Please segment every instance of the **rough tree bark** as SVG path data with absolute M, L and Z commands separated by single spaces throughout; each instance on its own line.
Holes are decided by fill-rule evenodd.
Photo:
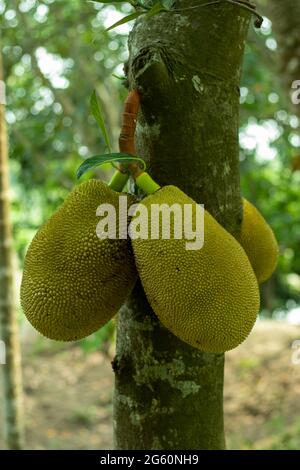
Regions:
M 3 404 L 5 419 L 5 432 L 7 445 L 9 449 L 21 449 L 22 445 L 22 412 L 21 399 L 22 395 L 21 376 L 20 355 L 17 322 L 17 314 L 15 302 L 13 261 L 12 244 L 12 236 L 10 216 L 9 185 L 8 150 L 4 100 L 0 98 L 0 328 L 1 340 L 4 342 L 6 351 L 6 364 L 0 366 L 4 391 Z M 0 48 L 0 81 L 3 83 L 2 56 Z
M 251 14 L 239 6 L 221 2 L 220 4 L 170 13 L 162 13 L 151 19 L 138 19 L 129 38 L 128 82 L 131 88 L 138 87 L 142 97 L 142 108 L 137 125 L 137 150 L 148 162 L 150 173 L 162 185 L 172 184 L 177 186 L 212 213 L 223 226 L 233 234 L 238 233 L 242 216 L 238 156 L 239 86 L 244 47 Z M 223 416 L 223 387 L 224 355 L 205 354 L 181 342 L 161 325 L 149 307 L 139 282 L 132 295 L 119 314 L 116 358 L 113 363 L 115 374 L 114 419 L 115 445 L 117 449 L 221 449 L 225 447 Z M 182 0 L 175 2 L 176 9 L 182 9 L 208 2 L 199 0 Z
M 279 61 L 278 62 L 280 76 L 285 89 L 288 94 L 290 103 L 296 115 L 300 118 L 300 105 L 292 106 L 292 101 L 290 97 L 293 82 L 300 79 L 300 36 L 299 32 L 300 24 L 300 0 L 259 0 L 259 4 L 265 14 L 272 22 L 274 34 L 278 44 Z

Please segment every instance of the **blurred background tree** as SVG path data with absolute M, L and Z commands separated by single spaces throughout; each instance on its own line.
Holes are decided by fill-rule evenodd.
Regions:
M 48 0 L 43 1 L 27 0 L 0 1 L 1 27 L 3 35 L 3 50 L 4 66 L 7 79 L 7 120 L 9 125 L 11 177 L 13 192 L 14 243 L 19 256 L 20 273 L 27 246 L 37 229 L 56 209 L 76 182 L 75 170 L 86 156 L 105 151 L 104 139 L 89 111 L 89 100 L 94 88 L 100 97 L 107 126 L 113 146 L 117 149 L 120 119 L 120 106 L 127 91 L 122 86 L 123 64 L 127 56 L 126 42 L 127 36 L 118 32 L 107 33 L 105 29 L 113 18 L 123 15 L 112 6 L 104 7 L 96 3 L 74 0 L 68 2 Z M 109 324 L 106 330 L 83 342 L 87 348 L 96 347 L 97 341 L 109 338 L 113 328 Z M 109 167 L 96 173 L 107 180 L 111 173 Z M 122 8 L 125 14 L 128 10 L 125 4 Z

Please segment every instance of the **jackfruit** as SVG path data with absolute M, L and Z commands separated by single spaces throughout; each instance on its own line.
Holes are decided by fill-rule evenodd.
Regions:
M 100 181 L 90 180 L 76 187 L 69 195 L 64 203 L 35 236 L 27 252 L 21 288 L 21 304 L 30 323 L 43 335 L 52 339 L 66 341 L 78 340 L 96 331 L 115 315 L 133 287 L 137 277 L 130 240 L 126 239 L 99 239 L 96 233 L 96 229 L 99 219 L 96 214 L 97 207 L 103 203 L 111 203 L 116 209 L 117 230 L 119 226 L 118 220 L 119 194 Z M 134 197 L 127 195 L 128 204 L 132 204 Z
M 152 204 L 166 204 L 170 207 L 174 204 L 178 204 L 183 208 L 184 204 L 191 204 L 194 210 L 196 203 L 175 186 L 166 186 L 145 198 L 140 204 L 148 209 L 147 215 L 149 231 L 148 238 L 136 238 L 131 229 L 132 242 L 137 268 L 147 297 L 155 313 L 166 328 L 183 341 L 205 352 L 220 353 L 233 349 L 243 342 L 250 332 L 256 320 L 260 302 L 258 284 L 249 260 L 241 246 L 206 210 L 204 214 L 204 246 L 198 250 L 186 250 L 186 240 L 174 238 L 174 218 L 171 218 L 171 239 L 161 239 L 161 225 L 159 239 L 150 239 L 150 229 Z M 144 211 L 138 208 L 132 222 L 138 219 Z
M 243 220 L 241 228 L 240 243 L 244 249 L 249 259 L 259 284 L 264 282 L 269 279 L 275 270 L 277 265 L 279 251 L 277 241 L 271 228 L 261 214 L 250 202 L 243 198 Z

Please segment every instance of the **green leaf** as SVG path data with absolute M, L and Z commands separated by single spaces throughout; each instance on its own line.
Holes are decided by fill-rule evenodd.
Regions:
M 116 27 L 126 23 L 133 20 L 146 13 L 145 11 L 137 11 L 123 18 L 112 25 L 108 28 L 105 30 L 108 31 Z
M 108 148 L 109 152 L 111 152 L 111 146 L 108 133 L 106 128 L 104 119 L 101 107 L 99 101 L 97 97 L 96 91 L 95 90 L 92 94 L 90 102 L 90 107 L 91 111 L 99 126 L 103 134 L 107 148 Z
M 139 157 L 124 153 L 108 153 L 110 154 L 97 155 L 89 158 L 84 161 L 80 166 L 77 171 L 76 175 L 78 179 L 84 174 L 88 171 L 96 167 L 107 163 L 120 162 L 124 163 L 129 162 L 127 163 L 134 162 L 139 162 L 145 171 L 146 165 L 143 159 Z

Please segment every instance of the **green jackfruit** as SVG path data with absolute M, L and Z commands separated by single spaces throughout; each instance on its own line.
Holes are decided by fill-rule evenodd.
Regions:
M 243 220 L 241 228 L 240 243 L 244 249 L 249 259 L 258 281 L 260 284 L 269 279 L 275 270 L 277 265 L 279 251 L 276 239 L 272 230 L 258 210 L 247 200 L 243 198 Z
M 204 246 L 199 250 L 186 250 L 186 239 L 162 239 L 161 232 L 159 239 L 146 239 L 131 237 L 137 268 L 146 294 L 153 309 L 162 323 L 174 334 L 187 343 L 205 352 L 221 353 L 237 347 L 249 334 L 256 320 L 260 302 L 258 284 L 249 260 L 239 243 L 224 229 L 216 221 L 209 213 L 205 211 L 204 220 Z M 146 197 L 140 204 L 148 209 L 148 222 L 150 223 L 152 204 L 180 205 L 189 204 L 195 207 L 196 203 L 176 187 L 167 186 Z M 174 219 L 171 218 L 171 234 L 173 233 Z M 136 211 L 137 217 L 142 211 Z
M 96 331 L 115 315 L 134 285 L 137 276 L 130 241 L 125 239 L 99 239 L 96 233 L 96 227 L 100 220 L 96 213 L 97 207 L 103 203 L 109 203 L 115 206 L 118 220 L 119 194 L 100 181 L 90 180 L 75 188 L 69 195 L 62 206 L 36 234 L 27 252 L 21 288 L 21 304 L 30 323 L 43 335 L 52 339 L 66 341 L 78 340 Z M 127 195 L 129 204 L 133 203 L 134 197 Z

